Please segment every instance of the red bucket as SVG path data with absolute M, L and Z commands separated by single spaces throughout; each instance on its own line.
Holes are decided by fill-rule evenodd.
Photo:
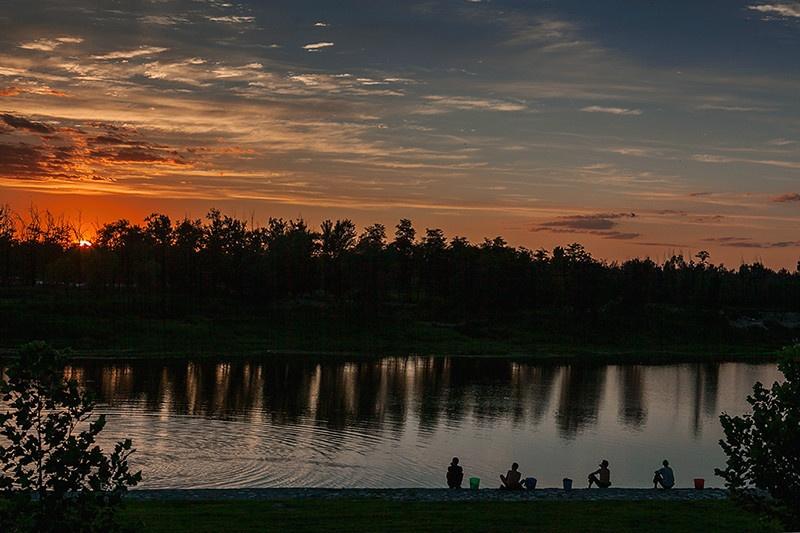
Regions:
M 694 488 L 698 490 L 700 490 L 704 489 L 704 478 L 695 478 L 694 481 Z

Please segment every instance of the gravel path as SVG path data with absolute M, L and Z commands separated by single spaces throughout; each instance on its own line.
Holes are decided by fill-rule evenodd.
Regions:
M 130 491 L 125 498 L 131 500 L 167 500 L 200 501 L 245 500 L 268 501 L 306 499 L 378 499 L 396 501 L 483 501 L 556 500 L 602 501 L 615 500 L 625 501 L 670 500 L 674 501 L 719 500 L 728 498 L 727 490 L 720 489 L 707 489 L 703 490 L 685 489 L 662 490 L 613 488 L 605 489 L 575 489 L 570 491 L 548 488 L 529 491 L 509 492 L 492 489 L 471 490 L 425 489 L 332 489 L 310 488 L 266 488 L 264 489 L 238 489 L 150 490 L 146 489 Z

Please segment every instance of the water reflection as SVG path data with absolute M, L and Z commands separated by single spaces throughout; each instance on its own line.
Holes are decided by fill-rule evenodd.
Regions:
M 601 407 L 603 393 L 606 380 L 606 372 L 608 367 L 586 364 L 564 366 L 559 398 L 559 406 L 556 416 L 557 425 L 561 435 L 566 438 L 573 438 L 587 426 L 595 424 Z
M 466 454 L 471 470 L 493 477 L 499 452 L 505 464 L 513 453 L 522 465 L 526 457 L 542 481 L 557 481 L 566 470 L 592 464 L 605 449 L 621 454 L 620 446 L 626 446 L 625 463 L 617 466 L 615 475 L 629 478 L 626 484 L 645 486 L 636 469 L 650 467 L 644 454 L 663 447 L 664 453 L 712 469 L 704 461 L 719 458 L 717 415 L 721 409 L 744 410 L 744 398 L 755 379 L 769 381 L 778 377 L 773 365 L 716 364 L 651 366 L 640 365 L 532 364 L 496 359 L 404 357 L 373 360 L 340 361 L 299 358 L 262 361 L 196 361 L 108 363 L 93 361 L 73 365 L 66 372 L 96 390 L 103 410 L 114 418 L 112 429 L 135 437 L 149 486 L 221 486 L 319 484 L 327 486 L 428 486 L 440 484 L 442 460 L 455 453 Z
M 387 423 L 400 429 L 410 410 L 414 413 L 423 432 L 438 426 L 442 419 L 455 426 L 467 415 L 488 422 L 498 418 L 510 419 L 516 424 L 539 424 L 547 411 L 556 381 L 560 380 L 557 417 L 559 429 L 565 438 L 573 438 L 585 427 L 597 423 L 608 366 L 539 366 L 486 359 L 394 358 L 376 361 L 340 362 L 330 361 L 323 363 L 305 360 L 260 362 L 170 362 L 160 365 L 131 362 L 123 365 L 85 364 L 68 368 L 66 373 L 96 390 L 101 403 L 113 406 L 134 402 L 147 411 L 226 419 L 246 416 L 254 411 L 267 416 L 270 423 L 285 425 L 310 417 L 332 429 L 342 429 L 354 423 L 383 427 Z M 642 410 L 642 371 L 620 367 L 624 374 L 625 412 Z
M 644 368 L 640 365 L 626 365 L 617 367 L 618 379 L 620 383 L 619 390 L 620 397 L 619 401 L 618 418 L 627 426 L 635 429 L 642 426 L 646 420 L 647 416 L 647 408 L 643 384 Z

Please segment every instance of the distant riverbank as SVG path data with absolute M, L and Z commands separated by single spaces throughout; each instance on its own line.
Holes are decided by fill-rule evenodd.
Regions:
M 446 358 L 488 358 L 555 363 L 641 364 L 664 364 L 710 362 L 735 362 L 760 363 L 778 361 L 777 351 L 767 348 L 747 349 L 728 347 L 709 353 L 702 349 L 682 351 L 655 351 L 593 350 L 587 347 L 579 351 L 565 347 L 553 347 L 534 352 L 480 353 L 449 353 L 443 352 L 421 353 L 410 353 L 390 352 L 372 353 L 345 351 L 301 350 L 236 350 L 215 352 L 159 351 L 145 351 L 137 349 L 67 349 L 71 358 L 78 360 L 149 360 L 182 359 L 221 360 L 242 359 L 254 361 L 265 359 L 291 357 L 321 359 L 342 359 L 351 360 L 411 356 Z M 16 357 L 17 348 L 0 348 L 0 357 Z
M 352 302 L 298 301 L 262 306 L 236 306 L 225 300 L 207 300 L 200 302 L 161 301 L 95 296 L 87 292 L 26 289 L 0 292 L 0 354 L 12 355 L 19 345 L 32 340 L 44 340 L 58 348 L 69 348 L 77 358 L 194 358 L 243 357 L 254 358 L 293 355 L 325 357 L 373 357 L 407 355 L 503 357 L 550 360 L 590 360 L 600 362 L 681 362 L 723 360 L 771 360 L 779 348 L 800 335 L 800 329 L 768 314 L 751 311 L 685 309 L 665 307 L 648 307 L 630 310 L 611 309 L 588 315 L 566 310 L 461 318 L 443 316 L 430 309 L 411 305 L 367 308 Z

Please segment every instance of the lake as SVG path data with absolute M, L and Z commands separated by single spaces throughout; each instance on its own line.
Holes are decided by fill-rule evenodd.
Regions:
M 75 363 L 66 371 L 99 394 L 99 411 L 106 414 L 109 422 L 101 443 L 108 450 L 112 440 L 131 436 L 138 451 L 133 461 L 142 471 L 146 488 L 337 487 L 445 487 L 444 474 L 452 456 L 459 456 L 467 477 L 480 476 L 483 486 L 495 487 L 512 461 L 517 461 L 524 476 L 536 476 L 540 486 L 559 486 L 563 477 L 572 477 L 579 487 L 603 457 L 609 460 L 614 486 L 649 487 L 653 472 L 666 457 L 675 469 L 678 486 L 688 486 L 694 477 L 704 477 L 711 486 L 722 485 L 712 471 L 725 463 L 718 442 L 722 434 L 718 419 L 720 412 L 741 413 L 747 410 L 745 398 L 756 381 L 772 383 L 781 376 L 774 364 L 718 363 L 659 365 L 629 365 L 561 364 L 489 358 L 396 357 L 345 361 L 302 357 L 261 360 L 134 361 L 122 363 L 96 360 Z

